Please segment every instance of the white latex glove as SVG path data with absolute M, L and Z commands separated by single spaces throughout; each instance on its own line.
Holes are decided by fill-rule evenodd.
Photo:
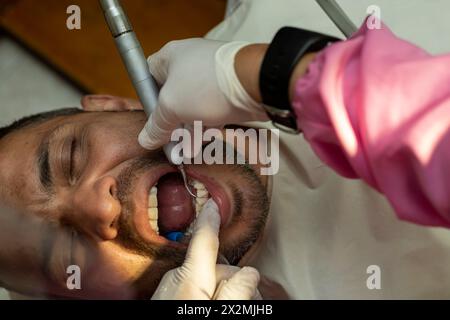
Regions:
M 205 127 L 221 127 L 226 124 L 239 123 L 250 121 L 267 121 L 267 115 L 261 106 L 248 95 L 237 78 L 234 67 L 235 54 L 243 47 L 249 44 L 244 42 L 232 42 L 228 43 L 196 38 L 169 42 L 158 52 L 148 58 L 148 63 L 150 71 L 161 88 L 159 99 L 159 107 L 151 116 L 139 136 L 139 143 L 146 149 L 157 149 L 169 141 L 173 130 L 185 124 L 189 126 L 196 120 L 202 120 Z
M 187 253 L 186 258 L 182 266 L 167 272 L 162 279 L 152 298 L 159 300 L 205 300 L 215 299 L 220 300 L 227 299 L 246 300 L 260 297 L 257 287 L 260 278 L 257 270 L 251 267 L 240 268 L 226 265 L 216 265 L 219 245 L 218 233 L 220 226 L 220 217 L 218 211 L 218 207 L 211 198 L 205 205 L 196 222 L 193 234 Z

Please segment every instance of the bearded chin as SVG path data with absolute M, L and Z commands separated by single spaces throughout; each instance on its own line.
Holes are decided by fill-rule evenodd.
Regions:
M 243 233 L 235 234 L 232 238 L 221 239 L 219 251 L 221 255 L 225 257 L 231 265 L 237 265 L 254 244 L 261 234 L 265 226 L 270 206 L 270 202 L 265 189 L 258 176 L 248 165 L 235 165 L 229 174 L 237 175 L 246 181 L 245 193 L 231 181 L 226 181 L 234 194 L 235 204 L 234 217 L 230 227 L 245 216 L 248 226 Z M 119 221 L 119 232 L 116 239 L 119 244 L 128 250 L 143 256 L 151 258 L 152 262 L 149 266 L 134 282 L 131 286 L 136 298 L 150 298 L 158 286 L 159 282 L 166 272 L 182 265 L 185 258 L 187 249 L 168 246 L 162 246 L 149 243 L 140 237 L 136 231 L 131 221 L 124 218 Z M 151 158 L 145 157 L 139 159 L 121 174 L 118 185 L 118 197 L 122 205 L 123 212 L 122 217 L 131 217 L 134 210 L 133 204 L 128 200 L 134 189 L 132 184 L 140 174 L 161 163 L 168 163 L 162 153 L 156 157 Z

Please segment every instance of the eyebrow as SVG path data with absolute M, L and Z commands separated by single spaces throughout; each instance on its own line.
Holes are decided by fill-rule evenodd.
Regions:
M 48 135 L 42 141 L 38 149 L 37 161 L 37 165 L 39 173 L 39 178 L 42 188 L 45 193 L 50 194 L 52 193 L 54 183 L 53 182 L 51 170 L 49 162 L 49 142 L 50 140 Z

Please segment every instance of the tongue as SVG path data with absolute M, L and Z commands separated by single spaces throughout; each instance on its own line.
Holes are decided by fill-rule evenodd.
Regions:
M 159 228 L 162 234 L 175 231 L 184 231 L 188 227 L 195 217 L 195 213 L 192 202 L 192 199 L 185 187 L 182 177 L 179 173 L 170 173 L 160 178 L 157 185 L 158 189 L 157 197 L 158 201 L 158 214 Z

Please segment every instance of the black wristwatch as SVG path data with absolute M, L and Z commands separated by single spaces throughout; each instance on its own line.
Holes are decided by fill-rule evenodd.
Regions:
M 299 60 L 307 53 L 320 51 L 329 44 L 340 40 L 340 39 L 311 31 L 290 27 L 282 27 L 277 33 L 269 46 L 264 58 L 260 71 L 259 84 L 264 108 L 274 125 L 281 130 L 296 133 L 300 132 L 297 127 L 296 118 L 291 106 L 289 99 L 289 84 L 291 76 Z

